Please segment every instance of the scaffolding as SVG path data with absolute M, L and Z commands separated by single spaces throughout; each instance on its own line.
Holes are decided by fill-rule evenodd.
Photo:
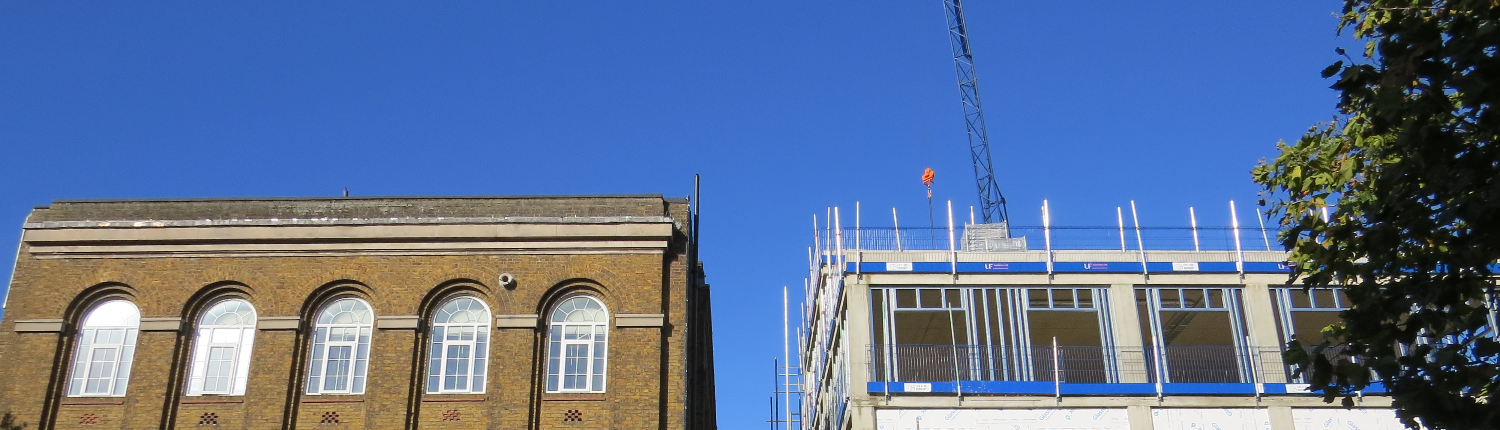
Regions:
M 1186 302 L 1190 292 L 1145 290 L 1154 329 L 1147 345 L 1115 345 L 1108 288 L 1100 286 L 1004 285 L 918 285 L 869 288 L 867 303 L 846 303 L 845 279 L 860 279 L 865 272 L 947 274 L 998 272 L 1052 274 L 1100 270 L 1143 275 L 1173 271 L 1198 271 L 1245 275 L 1248 260 L 1254 270 L 1285 263 L 1285 252 L 1274 251 L 1270 238 L 1278 235 L 1260 222 L 1258 229 L 1241 227 L 1232 201 L 1228 227 L 1199 226 L 1195 208 L 1187 208 L 1184 227 L 1142 227 L 1134 201 L 1129 204 L 1131 224 L 1127 225 L 1123 206 L 1116 208 L 1117 226 L 1053 226 L 1049 203 L 1041 202 L 1042 226 L 977 223 L 971 207 L 968 222 L 956 223 L 951 200 L 945 204 L 945 226 L 905 227 L 893 207 L 889 227 L 865 227 L 860 203 L 855 204 L 852 227 L 844 227 L 838 206 L 813 216 L 814 240 L 808 251 L 808 268 L 794 355 L 787 351 L 776 366 L 777 388 L 772 403 L 772 429 L 843 429 L 850 421 L 851 379 L 887 383 L 885 394 L 944 381 L 962 398 L 967 381 L 1011 381 L 1046 384 L 1048 393 L 1060 396 L 1067 383 L 1156 384 L 1158 393 L 1162 382 L 1260 382 L 1262 370 L 1281 365 L 1272 354 L 1256 351 L 1236 325 L 1223 345 L 1190 346 L 1164 345 L 1189 322 L 1176 312 L 1218 312 L 1211 317 L 1239 321 L 1238 291 L 1233 288 L 1202 289 L 1203 300 Z M 865 307 L 872 330 L 869 344 L 851 345 L 846 324 L 850 307 Z M 922 339 L 898 340 L 896 326 L 898 318 L 926 321 Z M 868 373 L 849 378 L 854 359 L 859 359 Z M 793 335 L 784 328 L 784 342 L 791 344 Z M 1056 327 L 1062 332 L 1043 330 L 1044 326 Z

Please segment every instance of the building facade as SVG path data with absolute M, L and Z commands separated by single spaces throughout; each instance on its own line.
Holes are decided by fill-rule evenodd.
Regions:
M 711 330 L 708 289 L 696 258 L 695 217 L 688 200 L 649 195 L 586 196 L 147 200 L 60 201 L 34 210 L 27 219 L 0 328 L 0 413 L 24 428 L 317 428 L 714 429 Z
M 801 345 L 801 423 L 808 429 L 952 430 L 1021 429 L 1402 429 L 1379 387 L 1359 395 L 1353 409 L 1323 402 L 1281 359 L 1282 344 L 1293 338 L 1321 340 L 1320 328 L 1336 321 L 1347 300 L 1339 289 L 1307 291 L 1287 285 L 1287 253 L 1270 249 L 1275 233 L 1253 228 L 1136 229 L 1123 224 L 1119 228 L 1011 228 L 1011 236 L 991 225 L 963 225 L 934 228 L 838 228 L 838 219 L 822 233 L 812 262 Z

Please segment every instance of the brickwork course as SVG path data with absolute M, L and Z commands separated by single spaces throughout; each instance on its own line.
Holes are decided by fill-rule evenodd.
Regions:
M 693 232 L 696 221 L 689 199 L 644 195 L 581 196 L 125 200 L 58 201 L 35 209 L 27 219 L 0 329 L 0 413 L 28 429 L 296 428 L 319 429 L 715 429 L 710 300 Z M 460 293 L 484 301 L 492 313 L 487 380 L 483 394 L 426 394 L 429 324 L 438 303 Z M 606 391 L 599 393 L 550 393 L 545 390 L 549 313 L 562 298 L 581 293 L 596 297 L 610 312 Z M 321 304 L 346 295 L 366 300 L 377 318 L 370 343 L 368 387 L 362 395 L 305 394 L 313 321 Z M 143 318 L 126 395 L 119 397 L 69 397 L 67 387 L 82 317 L 94 304 L 121 297 L 137 305 Z M 208 304 L 226 297 L 239 297 L 254 305 L 258 320 L 244 395 L 188 395 L 187 386 L 197 322 Z

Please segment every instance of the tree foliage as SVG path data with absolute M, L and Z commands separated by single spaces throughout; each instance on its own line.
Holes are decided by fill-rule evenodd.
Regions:
M 1270 212 L 1284 226 L 1280 241 L 1291 251 L 1292 275 L 1288 282 L 1310 288 L 1344 286 L 1351 301 L 1340 322 L 1323 330 L 1323 339 L 1298 339 L 1289 344 L 1285 356 L 1329 402 L 1339 398 L 1348 406 L 1354 394 L 1379 382 L 1389 391 L 1405 425 L 1435 428 L 1500 428 L 1500 346 L 1495 339 L 1495 264 L 1500 257 L 1500 114 L 1493 110 L 1500 99 L 1500 64 L 1495 57 L 1500 41 L 1500 1 L 1346 0 L 1338 32 L 1351 31 L 1365 51 L 1335 63 L 1322 72 L 1340 94 L 1335 120 L 1315 126 L 1294 144 L 1279 143 L 1280 156 L 1253 169 L 1254 178 L 1272 195 Z

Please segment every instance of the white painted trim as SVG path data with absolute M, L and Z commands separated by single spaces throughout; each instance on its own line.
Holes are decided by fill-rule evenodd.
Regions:
M 375 319 L 375 328 L 380 329 L 414 329 L 418 328 L 420 321 L 420 317 L 416 316 L 377 316 Z
M 539 316 L 535 314 L 511 314 L 507 315 L 495 315 L 495 328 L 517 328 L 536 329 Z
M 60 319 L 28 319 L 26 320 L 16 320 L 15 324 L 14 331 L 19 332 L 62 332 L 64 327 L 64 322 Z
M 664 327 L 664 314 L 617 314 L 615 317 L 615 325 L 618 327 Z
M 178 331 L 181 326 L 181 319 L 176 317 L 144 317 L 140 319 L 139 330 L 143 332 L 154 331 Z
M 290 316 L 270 317 L 258 316 L 257 321 L 257 330 L 297 330 L 300 326 L 301 318 L 298 316 Z

